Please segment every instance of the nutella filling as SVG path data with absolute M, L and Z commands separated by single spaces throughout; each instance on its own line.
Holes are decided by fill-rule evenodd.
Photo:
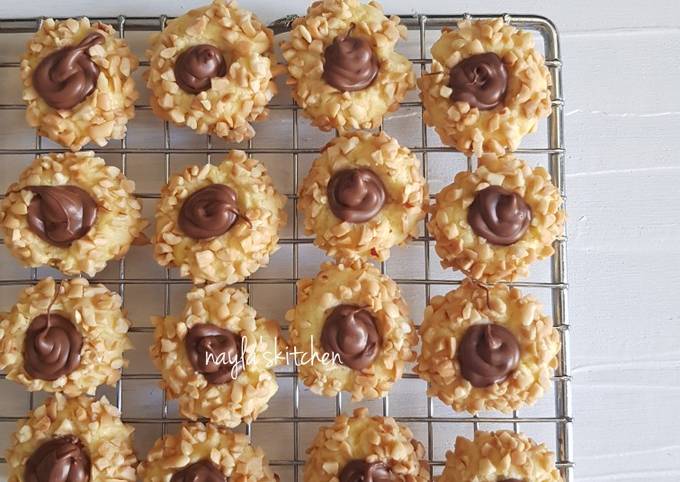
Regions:
M 23 354 L 24 360 L 24 369 L 31 378 L 52 381 L 77 369 L 80 364 L 83 337 L 72 322 L 59 314 L 48 313 L 40 315 L 33 319 L 27 329 L 24 340 Z
M 67 246 L 86 235 L 92 227 L 96 219 L 97 213 L 97 206 L 93 198 L 84 190 L 75 186 L 30 186 L 25 189 L 32 191 L 34 195 L 28 206 L 27 221 L 30 229 L 42 239 L 56 246 Z
M 473 201 L 468 210 L 467 221 L 475 233 L 484 238 L 492 244 L 504 246 L 510 245 L 520 240 L 527 230 L 531 222 L 532 216 L 531 209 L 520 195 L 499 186 L 490 186 L 477 192 Z
M 190 328 L 185 338 L 185 347 L 188 359 L 194 369 L 205 377 L 208 383 L 217 385 L 234 381 L 243 370 L 242 338 L 230 331 L 208 323 L 199 323 Z
M 205 459 L 194 463 L 187 466 L 174 473 L 169 482 L 227 482 L 227 478 L 216 465 L 209 460 Z
M 460 365 L 462 376 L 475 387 L 486 387 L 496 383 L 501 383 L 515 370 L 519 362 L 520 350 L 518 342 L 514 335 L 505 327 L 495 324 L 479 324 L 468 327 L 461 341 L 456 355 Z
M 505 97 L 508 83 L 508 76 L 506 68 L 501 59 L 494 52 L 470 56 L 457 64 L 450 70 L 449 86 L 452 90 L 451 97 L 453 101 L 467 102 L 471 107 L 481 110 L 490 110 L 501 104 Z
M 236 222 L 239 216 L 236 192 L 228 186 L 220 184 L 212 184 L 193 193 L 184 202 L 179 213 L 178 224 L 180 229 L 189 237 L 195 239 L 206 239 L 222 235 L 228 231 Z
M 76 436 L 68 435 L 49 440 L 38 447 L 27 460 L 24 471 L 24 482 L 89 482 L 91 474 L 91 462 L 80 440 Z
M 324 70 L 322 76 L 326 83 L 343 92 L 360 91 L 370 86 L 376 78 L 379 71 L 379 63 L 369 41 L 361 37 L 350 37 L 351 29 L 346 34 L 336 36 L 331 44 L 324 50 Z
M 88 53 L 88 49 L 93 46 L 104 42 L 104 36 L 97 32 L 91 32 L 82 39 L 77 45 L 62 48 L 46 56 L 36 67 L 33 73 L 33 85 L 38 94 L 47 104 L 56 109 L 71 109 L 81 102 L 95 90 L 100 70 L 98 66 L 93 62 Z
M 380 178 L 371 170 L 362 168 L 337 171 L 331 178 L 327 187 L 327 194 L 329 206 L 334 215 L 343 221 L 354 223 L 360 223 L 368 221 L 378 214 L 384 205 L 386 198 L 385 188 Z
M 198 94 L 211 88 L 211 80 L 216 77 L 224 77 L 227 72 L 227 64 L 223 55 L 216 47 L 206 44 L 200 44 L 186 49 L 178 56 L 174 68 L 175 79 L 182 90 L 191 94 Z
M 388 482 L 393 481 L 392 474 L 387 465 L 381 462 L 370 462 L 360 459 L 354 459 L 347 463 L 340 474 L 339 481 L 342 482 Z
M 376 325 L 376 320 L 374 316 L 368 309 L 357 306 L 342 304 L 333 309 L 326 319 L 321 334 L 321 342 L 324 352 L 332 354 L 337 354 L 342 364 L 356 370 L 361 370 L 370 366 L 378 355 L 380 350 L 381 338 Z

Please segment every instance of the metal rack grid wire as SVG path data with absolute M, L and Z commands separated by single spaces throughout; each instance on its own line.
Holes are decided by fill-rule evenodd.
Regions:
M 433 398 L 427 397 L 427 416 L 394 417 L 405 423 L 425 423 L 427 427 L 427 447 L 431 473 L 445 462 L 435 458 L 433 452 L 433 423 L 472 424 L 476 430 L 479 424 L 512 423 L 514 430 L 519 430 L 520 424 L 545 423 L 555 424 L 557 464 L 565 481 L 573 481 L 571 382 L 569 352 L 569 330 L 567 303 L 566 235 L 555 242 L 555 253 L 550 262 L 550 282 L 516 282 L 514 286 L 550 290 L 553 320 L 561 335 L 562 347 L 554 380 L 555 414 L 548 417 L 519 416 L 515 411 L 512 418 L 491 416 L 442 417 L 435 414 Z M 548 156 L 548 168 L 561 194 L 565 198 L 562 66 L 558 32 L 551 21 L 540 16 L 504 14 L 504 20 L 518 27 L 538 33 L 543 40 L 546 63 L 553 78 L 552 95 L 552 113 L 547 122 L 547 147 L 518 149 L 515 153 L 540 154 Z M 300 446 L 300 423 L 329 423 L 332 417 L 310 417 L 301 414 L 298 380 L 295 370 L 276 372 L 279 378 L 293 378 L 293 412 L 291 417 L 268 417 L 266 413 L 254 423 L 293 423 L 293 457 L 289 459 L 270 460 L 273 467 L 291 467 L 294 482 L 301 480 L 304 448 Z M 211 137 L 207 135 L 205 148 L 172 148 L 169 125 L 166 121 L 163 125 L 163 147 L 128 147 L 126 139 L 95 151 L 120 156 L 121 170 L 127 174 L 127 155 L 132 154 L 158 154 L 163 156 L 165 181 L 171 172 L 170 156 L 177 154 L 205 155 L 205 162 L 210 163 L 214 154 L 223 154 L 227 149 L 214 148 Z M 292 119 L 292 145 L 288 148 L 254 148 L 251 140 L 242 148 L 250 154 L 286 154 L 292 157 L 293 194 L 288 195 L 296 213 L 300 155 L 319 153 L 319 148 L 300 147 L 299 107 L 289 102 L 269 106 L 271 110 L 289 112 Z M 464 18 L 494 18 L 500 15 L 464 15 L 403 15 L 400 20 L 409 30 L 417 32 L 419 41 L 419 57 L 410 59 L 422 74 L 430 62 L 426 49 L 426 31 L 449 26 Z M 119 262 L 118 278 L 93 278 L 96 282 L 117 286 L 124 301 L 126 286 L 143 284 L 162 285 L 164 292 L 164 315 L 170 312 L 170 289 L 172 285 L 190 283 L 186 280 L 172 278 L 169 270 L 165 270 L 165 277 L 139 278 L 126 277 L 125 258 Z M 254 285 L 293 285 L 299 278 L 300 245 L 312 243 L 300 235 L 297 216 L 292 216 L 293 237 L 281 239 L 281 244 L 292 245 L 292 277 L 248 279 L 244 284 L 249 293 Z M 123 384 L 129 380 L 158 381 L 159 373 L 123 374 L 115 389 L 115 400 L 126 422 L 141 424 L 159 424 L 164 435 L 167 424 L 182 421 L 168 416 L 168 404 L 164 396 L 160 418 L 126 418 L 122 400 Z M 115 25 L 121 38 L 129 31 L 153 32 L 164 28 L 169 17 L 137 17 L 122 16 L 92 19 Z M 394 278 L 400 285 L 422 285 L 428 303 L 431 285 L 457 286 L 461 281 L 432 278 L 430 271 L 430 239 L 425 228 L 425 234 L 417 239 L 425 248 L 425 276 L 421 278 Z M 428 146 L 428 133 L 421 113 L 419 121 L 422 132 L 421 144 L 407 147 L 422 156 L 423 175 L 428 176 L 428 154 L 456 152 L 448 147 Z M 0 19 L 0 36 L 37 31 L 42 18 L 28 19 Z M 41 136 L 36 135 L 34 148 L 0 148 L 0 158 L 18 155 L 32 156 L 57 150 L 43 148 Z M 35 284 L 38 279 L 37 269 L 31 269 L 28 278 L 0 279 L 0 286 L 17 286 Z M 293 16 L 274 22 L 271 26 L 277 35 L 289 31 Z M 0 104 L 0 111 L 23 110 L 22 103 Z M 390 415 L 390 401 L 387 395 L 382 401 L 383 415 Z M 0 69 L 17 68 L 19 61 L 0 62 Z M 402 102 L 401 108 L 422 108 L 421 102 Z M 339 395 L 335 401 L 336 414 L 343 412 L 343 399 Z M 138 193 L 139 198 L 158 199 L 158 192 Z M 131 333 L 149 333 L 151 328 L 132 326 Z M 19 418 L 0 414 L 0 422 L 16 422 Z M 137 110 L 150 110 L 149 105 L 136 105 Z M 467 158 L 467 169 L 473 169 L 473 159 Z M 29 397 L 30 410 L 35 405 L 32 392 Z M 418 378 L 412 373 L 405 373 L 404 378 Z M 252 429 L 249 424 L 244 430 L 249 435 Z M 142 61 L 141 66 L 147 66 L 148 62 Z

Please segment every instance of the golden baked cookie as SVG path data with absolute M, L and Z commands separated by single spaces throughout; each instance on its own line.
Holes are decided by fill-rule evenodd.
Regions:
M 185 423 L 178 434 L 171 434 L 158 439 L 143 462 L 137 468 L 139 480 L 146 482 L 165 482 L 224 481 L 228 480 L 236 482 L 274 482 L 278 479 L 269 467 L 267 459 L 261 448 L 250 445 L 247 435 L 220 428 L 212 424 L 194 423 Z
M 300 361 L 298 373 L 302 380 L 315 393 L 326 396 L 333 396 L 342 391 L 350 392 L 354 401 L 379 398 L 386 395 L 395 381 L 401 378 L 405 363 L 415 360 L 416 332 L 397 284 L 374 267 L 359 260 L 336 263 L 324 263 L 315 279 L 301 279 L 297 285 L 297 305 L 285 315 L 290 324 L 290 345 L 294 347 L 296 359 Z
M 446 455 L 446 465 L 441 475 L 435 480 L 439 482 L 516 482 L 520 481 L 535 482 L 562 482 L 562 478 L 554 463 L 554 455 L 542 444 L 538 444 L 525 435 L 508 431 L 487 432 L 477 431 L 472 441 L 460 436 L 456 438 L 455 451 L 448 451 Z
M 552 183 L 549 173 L 542 167 L 530 168 L 527 163 L 512 156 L 497 157 L 492 154 L 480 157 L 478 168 L 472 172 L 459 172 L 452 183 L 441 190 L 436 196 L 428 227 L 436 242 L 435 249 L 441 260 L 442 266 L 461 270 L 471 277 L 485 282 L 512 281 L 528 275 L 528 265 L 538 260 L 551 256 L 554 252 L 552 244 L 563 232 L 565 216 L 559 191 Z
M 430 480 L 425 451 L 421 443 L 415 440 L 410 429 L 398 423 L 392 417 L 369 416 L 367 408 L 357 408 L 351 416 L 342 415 L 335 418 L 333 425 L 321 427 L 312 444 L 307 450 L 308 458 L 304 467 L 304 482 L 388 482 L 425 482 Z
M 234 150 L 218 165 L 191 166 L 182 173 L 171 177 L 167 185 L 162 188 L 160 200 L 156 209 L 155 258 L 163 266 L 178 266 L 183 276 L 190 276 L 195 283 L 226 281 L 229 285 L 241 281 L 269 262 L 269 257 L 277 248 L 280 229 L 286 224 L 285 197 L 276 192 L 271 179 L 262 163 L 247 156 L 243 151 Z
M 396 110 L 408 91 L 415 86 L 415 79 L 409 59 L 393 51 L 397 40 L 406 37 L 406 27 L 399 25 L 399 17 L 388 18 L 384 15 L 381 5 L 374 1 L 364 4 L 357 0 L 320 0 L 309 6 L 306 16 L 295 19 L 289 38 L 281 44 L 290 77 L 287 82 L 292 86 L 292 95 L 312 124 L 323 130 L 337 129 L 342 132 L 348 129 L 371 128 L 379 127 L 386 113 Z
M 443 296 L 434 296 L 427 307 L 420 330 L 422 346 L 414 371 L 423 379 L 429 382 L 428 395 L 437 397 L 456 411 L 466 411 L 474 414 L 481 411 L 494 410 L 507 413 L 532 404 L 543 395 L 557 366 L 560 347 L 560 337 L 550 318 L 542 313 L 540 303 L 531 296 L 523 296 L 518 289 L 499 284 L 492 287 L 479 286 L 467 279 L 456 289 Z
M 119 411 L 103 397 L 99 400 L 85 396 L 70 398 L 57 394 L 29 413 L 27 419 L 20 421 L 10 443 L 6 458 L 9 469 L 8 482 L 28 482 L 53 480 L 75 482 L 136 481 L 135 468 L 137 462 L 132 445 L 132 427 L 121 422 Z
M 26 266 L 37 267 L 48 265 L 68 275 L 86 274 L 92 276 L 105 268 L 107 262 L 124 256 L 148 223 L 141 216 L 141 203 L 134 196 L 135 183 L 126 178 L 117 167 L 107 165 L 91 151 L 74 153 L 55 153 L 38 156 L 21 174 L 18 181 L 10 185 L 5 198 L 0 203 L 0 220 L 7 249 Z
M 31 127 L 38 127 L 38 133 L 76 152 L 91 141 L 102 147 L 111 139 L 124 139 L 127 122 L 134 117 L 134 102 L 139 97 L 131 75 L 138 66 L 138 59 L 132 54 L 125 40 L 119 38 L 113 26 L 97 22 L 92 25 L 87 17 L 59 21 L 49 18 L 43 21 L 39 30 L 28 43 L 27 50 L 21 60 L 20 69 L 23 86 L 23 99 L 27 104 L 26 118 Z
M 237 142 L 252 138 L 256 134 L 250 122 L 266 119 L 268 113 L 265 107 L 277 91 L 273 78 L 284 69 L 276 64 L 273 50 L 273 32 L 267 28 L 249 11 L 239 8 L 235 1 L 214 0 L 210 5 L 190 11 L 176 19 L 169 21 L 165 29 L 152 37 L 147 55 L 150 60 L 150 69 L 145 73 L 152 111 L 160 118 L 181 126 L 187 126 L 200 134 L 214 134 L 222 138 Z
M 194 288 L 187 294 L 187 303 L 179 319 L 172 316 L 154 318 L 155 340 L 149 351 L 162 376 L 161 384 L 169 399 L 179 399 L 179 410 L 182 415 L 192 420 L 203 417 L 216 424 L 232 427 L 255 420 L 260 413 L 267 409 L 269 401 L 278 389 L 274 369 L 278 365 L 285 364 L 286 343 L 281 339 L 278 323 L 257 316 L 255 310 L 247 304 L 248 296 L 244 290 L 228 287 L 223 282 Z
M 20 294 L 17 304 L 0 318 L 0 369 L 6 370 L 7 378 L 22 384 L 30 391 L 62 392 L 69 397 L 87 394 L 93 395 L 100 384 L 114 385 L 120 378 L 121 370 L 126 364 L 122 353 L 132 347 L 127 335 L 130 323 L 121 308 L 122 301 L 119 295 L 111 292 L 102 284 L 90 285 L 85 278 L 57 281 L 47 277 L 36 285 L 27 288 Z
M 443 142 L 468 155 L 487 153 L 505 154 L 516 150 L 524 136 L 536 130 L 538 121 L 551 113 L 551 77 L 542 55 L 535 50 L 533 35 L 504 23 L 502 17 L 490 20 L 460 21 L 456 29 L 445 27 L 440 38 L 436 41 L 431 50 L 433 61 L 429 72 L 424 74 L 418 81 L 425 110 L 424 119 L 427 124 L 434 127 Z
M 368 257 L 383 261 L 389 257 L 391 246 L 404 244 L 411 238 L 417 235 L 418 224 L 424 218 L 429 200 L 426 182 L 422 175 L 418 159 L 406 148 L 399 146 L 396 140 L 383 133 L 354 132 L 338 137 L 329 143 L 314 162 L 301 187 L 298 206 L 304 216 L 305 234 L 315 234 L 315 244 L 331 256 L 339 258 Z

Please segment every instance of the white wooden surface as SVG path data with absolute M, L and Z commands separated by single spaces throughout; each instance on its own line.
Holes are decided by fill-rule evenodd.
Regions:
M 680 183 L 680 60 L 680 3 L 674 0 L 639 2 L 633 0 L 548 2 L 524 0 L 451 2 L 419 0 L 417 12 L 530 13 L 547 15 L 556 23 L 562 34 L 566 112 L 568 207 L 569 213 L 570 317 L 572 324 L 572 358 L 574 381 L 576 478 L 580 481 L 680 481 L 680 417 L 680 303 L 680 205 L 678 190 Z M 203 1 L 76 0 L 15 2 L 0 1 L 0 18 L 42 15 L 119 14 L 137 15 L 178 14 Z M 241 0 L 267 22 L 287 13 L 301 13 L 307 5 L 305 1 Z M 414 1 L 385 1 L 387 10 L 397 13 L 414 13 Z

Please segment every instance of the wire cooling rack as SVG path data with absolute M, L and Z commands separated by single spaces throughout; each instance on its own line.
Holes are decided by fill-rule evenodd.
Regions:
M 367 406 L 372 413 L 390 415 L 411 427 L 416 437 L 426 446 L 432 476 L 441 472 L 445 451 L 451 448 L 457 434 L 471 437 L 474 430 L 510 428 L 528 433 L 554 450 L 565 481 L 573 481 L 572 434 L 567 303 L 566 236 L 555 241 L 555 255 L 542 266 L 535 267 L 531 279 L 514 284 L 544 300 L 562 337 L 562 350 L 550 394 L 536 406 L 507 416 L 487 412 L 474 417 L 454 412 L 425 395 L 426 385 L 409 370 L 386 398 L 354 405 L 344 394 L 329 400 L 310 393 L 297 379 L 295 367 L 284 367 L 276 372 L 281 387 L 269 410 L 251 425 L 240 427 L 268 452 L 271 464 L 284 481 L 301 481 L 306 448 L 321 424 L 329 424 L 335 415 L 359 405 Z M 239 148 L 264 161 L 282 192 L 288 195 L 289 224 L 281 239 L 282 250 L 272 259 L 272 264 L 244 283 L 257 310 L 282 321 L 282 313 L 295 302 L 294 284 L 300 277 L 314 275 L 323 256 L 303 234 L 297 214 L 297 188 L 311 160 L 330 137 L 317 131 L 303 118 L 280 81 L 282 93 L 273 100 L 270 120 L 255 126 L 258 134 L 253 141 L 237 145 L 226 144 L 213 137 L 188 134 L 154 118 L 144 96 L 137 105 L 137 117 L 129 125 L 127 138 L 94 150 L 138 183 L 138 196 L 146 201 L 145 212 L 149 218 L 162 183 L 183 165 L 214 161 L 231 148 Z M 128 256 L 93 278 L 119 292 L 134 324 L 130 332 L 137 350 L 128 353 L 131 363 L 114 389 L 99 389 L 122 410 L 124 420 L 136 427 L 136 448 L 141 459 L 156 437 L 176 429 L 181 420 L 173 403 L 166 400 L 157 385 L 160 376 L 148 361 L 147 349 L 153 332 L 146 315 L 180 311 L 190 281 L 179 278 L 175 270 L 163 270 L 154 265 L 149 248 L 134 248 Z M 39 28 L 42 18 L 0 20 L 0 80 L 5 88 L 0 93 L 0 189 L 4 189 L 36 154 L 64 150 L 32 132 L 23 120 L 18 61 L 27 39 Z M 563 96 L 559 36 L 550 19 L 527 15 L 504 15 L 505 21 L 535 34 L 553 79 L 552 114 L 534 135 L 527 137 L 518 154 L 536 164 L 545 164 L 564 197 Z M 474 168 L 474 161 L 441 144 L 437 135 L 422 122 L 422 106 L 413 92 L 385 122 L 384 129 L 419 156 L 432 193 L 449 183 L 456 171 Z M 441 271 L 424 224 L 420 235 L 406 248 L 393 249 L 392 258 L 380 268 L 399 283 L 418 323 L 430 296 L 448 291 L 460 283 L 460 274 Z M 398 44 L 398 50 L 409 56 L 418 75 L 430 64 L 429 47 L 444 26 L 453 26 L 463 18 L 491 18 L 499 15 L 420 15 L 400 17 L 410 31 L 409 41 Z M 30 394 L 0 375 L 0 447 L 5 448 L 16 421 L 43 399 L 45 394 Z M 0 258 L 0 309 L 9 309 L 20 290 L 48 275 L 60 277 L 53 269 L 22 269 L 3 248 Z M 163 29 L 169 17 L 120 17 L 90 18 L 114 25 L 142 59 L 149 32 Z M 286 17 L 270 25 L 278 36 L 286 34 L 294 17 Z M 6 479 L 6 461 L 0 458 L 0 477 Z M 141 77 L 137 77 L 138 90 L 145 91 Z M 267 133 L 268 125 L 276 126 L 279 132 Z M 148 62 L 141 60 L 142 71 Z

